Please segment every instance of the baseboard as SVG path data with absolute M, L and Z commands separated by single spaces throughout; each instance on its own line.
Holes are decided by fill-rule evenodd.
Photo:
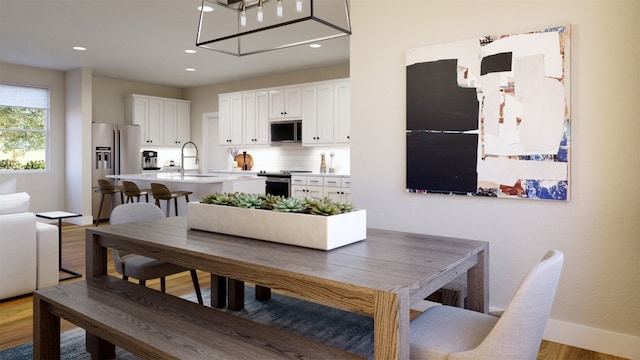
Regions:
M 557 320 L 549 319 L 543 338 L 550 341 L 576 347 L 601 353 L 634 360 L 640 360 L 640 337 L 574 324 Z

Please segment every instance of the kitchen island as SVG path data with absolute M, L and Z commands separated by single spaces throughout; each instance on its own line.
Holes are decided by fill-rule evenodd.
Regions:
M 194 193 L 189 196 L 189 201 L 199 201 L 204 196 L 212 193 L 235 192 L 256 193 L 261 194 L 265 194 L 265 178 L 248 173 L 229 174 L 219 175 L 191 173 L 185 173 L 184 176 L 178 173 L 172 172 L 160 172 L 156 173 L 109 175 L 107 177 L 120 181 L 122 180 L 131 181 L 137 184 L 140 189 L 151 189 L 150 184 L 155 182 L 164 184 L 168 187 L 170 191 L 190 191 Z M 186 215 L 187 209 L 185 201 L 178 200 L 179 215 Z M 166 201 L 161 201 L 162 210 L 166 212 Z M 151 197 L 149 201 L 153 201 Z

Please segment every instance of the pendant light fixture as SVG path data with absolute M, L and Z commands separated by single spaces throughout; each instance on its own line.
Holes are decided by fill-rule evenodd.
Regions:
M 351 31 L 349 12 L 349 0 L 203 0 L 201 8 L 210 7 L 213 11 L 201 11 L 196 42 L 196 46 L 228 54 L 239 56 L 253 54 L 350 35 Z
M 264 19 L 263 6 L 263 0 L 259 0 L 258 6 L 258 10 L 257 14 L 256 19 L 259 23 L 262 23 Z

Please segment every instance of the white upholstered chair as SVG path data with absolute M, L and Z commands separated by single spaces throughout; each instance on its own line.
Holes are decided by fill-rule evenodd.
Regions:
M 564 258 L 562 253 L 554 250 L 547 253 L 540 262 L 525 277 L 501 317 L 495 317 L 490 315 L 448 306 L 437 306 L 430 308 L 411 321 L 410 329 L 411 345 L 410 354 L 412 359 L 444 359 L 453 360 L 466 359 L 483 360 L 536 359 L 543 334 L 554 298 Z
M 114 249 L 113 253 L 113 257 L 115 268 L 123 277 L 126 281 L 129 277 L 139 280 L 140 285 L 146 285 L 146 280 L 159 278 L 161 283 L 161 290 L 164 294 L 166 290 L 165 281 L 166 276 L 186 271 L 190 271 L 194 287 L 199 303 L 203 304 L 197 273 L 194 269 L 188 269 L 178 265 L 121 250 Z M 114 225 L 156 219 L 165 217 L 161 209 L 152 203 L 129 203 L 120 205 L 114 208 L 110 217 L 110 224 Z

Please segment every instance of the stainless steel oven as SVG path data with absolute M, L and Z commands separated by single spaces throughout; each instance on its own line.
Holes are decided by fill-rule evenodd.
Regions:
M 265 193 L 268 194 L 277 196 L 290 197 L 291 195 L 291 173 L 308 173 L 312 171 L 298 171 L 283 170 L 275 172 L 259 171 L 258 176 L 266 176 L 266 186 Z
M 267 194 L 286 197 L 289 197 L 291 192 L 290 190 L 291 176 L 289 175 L 287 176 L 267 176 L 266 181 L 266 189 L 265 193 Z

